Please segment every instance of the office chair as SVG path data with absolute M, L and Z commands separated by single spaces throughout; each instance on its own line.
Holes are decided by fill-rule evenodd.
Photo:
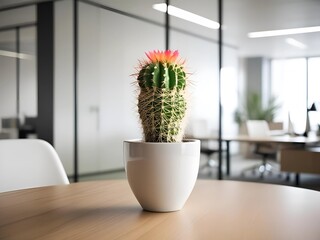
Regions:
M 210 147 L 208 142 L 202 141 L 201 142 L 200 153 L 206 156 L 207 161 L 205 162 L 207 163 L 200 167 L 200 170 L 207 168 L 207 167 L 212 168 L 216 168 L 218 166 L 217 161 L 212 158 L 213 155 L 219 151 L 217 148 L 214 148 Z
M 201 141 L 200 153 L 206 157 L 206 163 L 200 166 L 199 169 L 200 172 L 206 169 L 208 169 L 211 173 L 211 170 L 216 169 L 217 169 L 218 165 L 218 163 L 213 157 L 214 154 L 218 153 L 219 150 L 215 140 L 210 140 L 210 136 L 214 134 L 210 132 L 209 127 L 208 120 L 204 119 L 194 119 L 191 124 L 191 134 L 192 138 L 199 138 Z
M 258 170 L 260 174 L 260 177 L 263 178 L 266 173 L 270 174 L 275 171 L 276 157 L 277 150 L 275 145 L 266 143 L 254 143 L 254 146 L 253 153 L 262 157 L 262 163 L 243 170 L 241 174 L 244 175 L 246 171 L 250 171 L 254 172 Z M 268 123 L 264 120 L 248 120 L 246 123 L 247 128 L 248 132 L 248 135 L 252 137 L 265 137 L 269 136 L 269 128 Z M 274 160 L 274 163 L 272 163 L 267 159 Z
M 13 139 L 15 139 L 19 137 L 19 130 L 20 122 L 19 118 L 13 117 L 11 118 L 2 118 L 1 120 L 2 130 L 2 134 L 5 134 L 6 136 L 6 138 Z
M 21 189 L 62 184 L 69 184 L 68 178 L 58 155 L 53 147 L 48 143 L 42 140 L 36 139 L 11 139 L 9 140 L 0 140 L 0 192 L 3 192 Z

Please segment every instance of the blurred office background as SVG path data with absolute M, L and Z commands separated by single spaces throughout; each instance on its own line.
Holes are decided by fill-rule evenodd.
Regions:
M 21 0 L 10 1 L 2 0 L 0 6 L 0 138 L 37 137 L 47 140 L 54 145 L 69 176 L 74 175 L 74 161 L 77 157 L 80 177 L 123 169 L 122 144 L 124 139 L 141 138 L 141 130 L 135 107 L 135 89 L 132 84 L 136 66 L 146 51 L 166 48 L 166 35 L 170 49 L 179 50 L 181 56 L 185 59 L 192 83 L 191 92 L 192 98 L 187 129 L 190 134 L 217 136 L 219 125 L 219 82 L 218 26 L 211 22 L 212 26 L 204 26 L 170 15 L 168 32 L 166 34 L 166 15 L 162 10 L 166 1 L 146 0 L 91 0 L 78 0 L 35 1 Z M 254 94 L 261 98 L 262 106 L 266 107 L 271 99 L 275 98 L 279 106 L 272 121 L 282 123 L 287 130 L 289 115 L 296 133 L 303 133 L 306 127 L 307 109 L 320 103 L 320 0 L 223 0 L 222 14 L 223 18 L 222 29 L 223 34 L 221 83 L 222 135 L 237 135 L 240 130 L 241 122 L 235 120 L 235 112 L 242 111 L 247 95 Z M 218 0 L 170 0 L 170 6 L 193 13 L 218 23 Z M 305 29 L 310 32 L 269 37 L 252 37 L 249 33 L 271 30 Z M 318 112 L 311 112 L 311 130 L 317 133 L 320 121 Z M 232 155 L 241 153 L 241 145 L 232 144 Z M 200 131 L 196 125 L 200 123 L 207 128 Z

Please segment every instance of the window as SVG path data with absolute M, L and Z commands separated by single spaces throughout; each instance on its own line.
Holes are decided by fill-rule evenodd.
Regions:
M 283 121 L 286 126 L 289 117 L 289 115 L 294 127 L 294 132 L 302 134 L 305 130 L 306 123 L 307 99 L 307 79 L 306 68 L 307 66 L 305 58 L 298 58 L 296 59 L 273 60 L 271 66 L 271 85 L 272 93 L 278 100 L 282 105 L 281 109 L 276 117 L 276 120 Z
M 300 134 L 305 131 L 306 124 L 307 108 L 310 108 L 314 102 L 319 107 L 320 99 L 320 91 L 319 93 L 320 85 L 320 57 L 315 58 L 299 58 L 289 59 L 273 60 L 271 66 L 271 82 L 272 94 L 277 97 L 282 106 L 282 107 L 275 119 L 284 122 L 285 126 L 288 124 L 288 116 L 293 124 L 295 132 Z M 320 122 L 319 112 L 309 112 L 309 115 L 311 123 L 311 129 L 316 131 L 317 126 Z
M 319 127 L 320 121 L 320 70 L 319 65 L 320 67 L 320 57 L 316 57 L 318 58 L 309 58 L 308 61 L 308 107 L 310 108 L 314 102 L 317 108 L 317 111 L 309 112 L 310 124 L 311 130 L 317 131 Z

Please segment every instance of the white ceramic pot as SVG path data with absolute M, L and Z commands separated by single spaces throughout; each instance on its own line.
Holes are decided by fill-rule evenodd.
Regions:
M 156 212 L 167 212 L 181 210 L 193 189 L 198 174 L 200 155 L 200 140 L 186 140 L 181 143 L 154 143 L 144 142 L 140 140 L 131 140 L 129 141 L 124 141 L 124 159 L 126 172 L 129 184 L 135 196 L 143 209 Z

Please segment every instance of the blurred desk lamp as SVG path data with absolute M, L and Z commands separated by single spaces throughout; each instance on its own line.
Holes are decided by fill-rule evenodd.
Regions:
M 315 103 L 313 103 L 310 108 L 307 109 L 306 124 L 306 128 L 304 133 L 303 136 L 307 137 L 308 135 L 308 133 L 311 129 L 310 124 L 311 126 L 310 122 L 309 113 L 311 111 L 317 111 L 317 108 Z

